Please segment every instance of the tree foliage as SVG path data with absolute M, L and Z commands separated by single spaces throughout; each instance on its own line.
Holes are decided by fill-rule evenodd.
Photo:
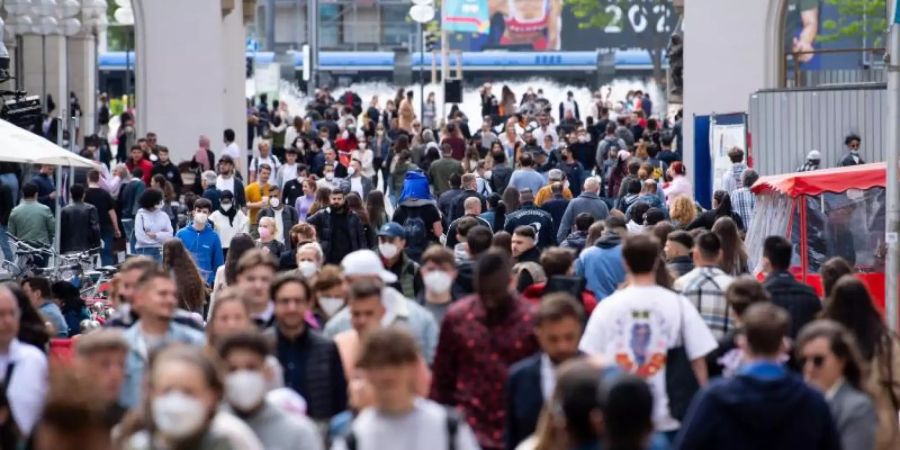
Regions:
M 888 25 L 886 0 L 825 0 L 826 4 L 837 8 L 837 19 L 829 19 L 822 22 L 821 31 L 816 40 L 823 42 L 832 42 L 849 38 L 865 38 L 871 42 L 871 46 L 881 47 L 884 43 Z

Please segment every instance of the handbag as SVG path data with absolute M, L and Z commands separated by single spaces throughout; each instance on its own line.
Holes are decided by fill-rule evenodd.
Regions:
M 683 307 L 680 297 L 678 300 L 680 320 L 680 328 L 678 336 L 679 345 L 668 350 L 667 354 L 665 378 L 670 413 L 672 417 L 680 421 L 685 417 L 688 408 L 693 398 L 699 389 L 699 384 L 694 374 L 692 366 L 684 345 L 684 326 Z

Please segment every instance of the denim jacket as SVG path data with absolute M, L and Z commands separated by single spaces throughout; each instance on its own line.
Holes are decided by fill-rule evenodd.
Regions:
M 147 348 L 142 332 L 141 321 L 139 320 L 124 332 L 124 336 L 129 345 L 130 349 L 126 357 L 125 379 L 119 397 L 119 402 L 122 407 L 130 408 L 138 405 L 141 398 L 141 386 L 143 377 L 149 361 L 149 355 L 152 350 Z M 198 331 L 184 325 L 172 322 L 161 345 L 177 343 L 200 346 L 205 345 L 205 335 Z

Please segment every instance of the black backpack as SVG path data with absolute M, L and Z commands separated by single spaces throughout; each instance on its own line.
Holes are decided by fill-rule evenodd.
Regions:
M 418 207 L 406 207 L 407 216 L 402 225 L 405 231 L 406 239 L 406 252 L 409 257 L 415 261 L 418 262 L 428 245 L 429 241 L 428 236 L 429 230 L 424 221 L 420 216 Z
M 446 425 L 448 441 L 447 450 L 456 450 L 456 437 L 461 418 L 458 412 L 453 407 L 445 407 L 446 413 Z M 349 431 L 344 439 L 347 450 L 358 450 L 358 441 L 355 434 L 352 430 L 352 422 Z

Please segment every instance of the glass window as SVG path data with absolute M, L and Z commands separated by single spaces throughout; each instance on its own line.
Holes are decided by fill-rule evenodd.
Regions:
M 410 43 L 410 35 L 416 36 L 416 28 L 415 23 L 408 18 L 410 4 L 384 4 L 382 7 L 382 45 L 397 47 L 398 46 L 408 46 Z
M 319 3 L 319 48 L 334 48 L 338 47 L 340 43 L 341 15 L 340 5 L 334 4 L 329 4 Z
M 825 193 L 819 196 L 806 196 L 807 233 L 809 270 L 813 273 L 818 272 L 822 264 L 831 257 L 840 256 L 846 260 L 859 271 L 884 271 L 884 249 L 886 196 L 884 188 L 877 187 L 866 190 L 852 189 L 842 193 Z M 792 241 L 795 245 L 795 252 L 799 251 L 800 235 L 799 211 L 795 211 L 793 220 Z M 794 264 L 800 266 L 799 255 L 795 254 Z

